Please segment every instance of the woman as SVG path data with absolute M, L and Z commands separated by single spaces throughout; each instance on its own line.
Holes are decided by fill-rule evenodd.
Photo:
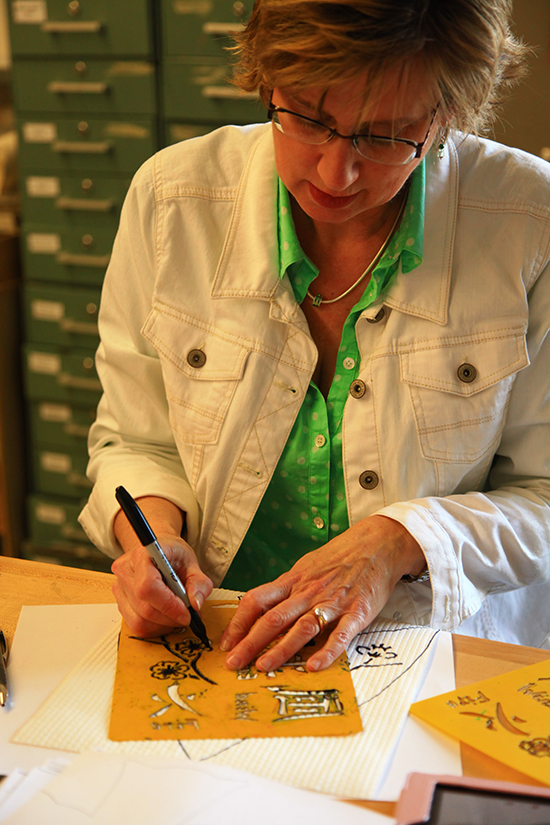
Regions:
M 229 128 L 164 150 L 144 165 L 130 188 L 103 293 L 98 367 L 105 391 L 90 438 L 90 476 L 96 484 L 81 520 L 91 539 L 113 557 L 119 607 L 133 631 L 146 637 L 189 622 L 189 614 L 162 582 L 115 503 L 114 488 L 123 483 L 138 500 L 180 575 L 197 610 L 215 585 L 248 590 L 222 639 L 229 669 L 242 668 L 278 636 L 280 641 L 257 659 L 259 670 L 274 670 L 329 623 L 332 630 L 324 647 L 307 661 L 310 671 L 325 668 L 375 616 L 550 647 L 550 495 L 549 380 L 550 234 L 547 165 L 522 153 L 470 136 L 488 121 L 499 96 L 518 74 L 522 48 L 508 33 L 508 0 L 396 1 L 259 0 L 240 42 L 240 87 L 261 92 L 271 124 Z

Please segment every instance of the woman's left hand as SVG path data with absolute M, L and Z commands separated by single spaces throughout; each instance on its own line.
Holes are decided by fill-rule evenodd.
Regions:
M 243 669 L 275 639 L 285 633 L 281 640 L 257 659 L 256 666 L 259 671 L 272 671 L 284 663 L 320 632 L 320 624 L 313 610 L 320 607 L 329 623 L 337 623 L 324 646 L 307 660 L 306 667 L 310 672 L 327 668 L 347 647 L 350 641 L 378 615 L 400 578 L 407 573 L 417 575 L 425 568 L 425 558 L 418 543 L 401 524 L 384 516 L 374 515 L 362 520 L 324 546 L 301 557 L 290 570 L 271 583 L 259 586 L 244 595 L 233 618 L 222 636 L 221 649 L 230 652 L 225 661 L 230 670 Z

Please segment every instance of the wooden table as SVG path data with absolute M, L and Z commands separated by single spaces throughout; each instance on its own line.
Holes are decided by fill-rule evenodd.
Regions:
M 110 603 L 116 601 L 111 591 L 113 576 L 108 574 L 40 563 L 0 556 L 0 625 L 4 631 L 9 645 L 13 639 L 21 607 L 25 605 Z M 459 687 L 550 658 L 550 651 L 454 635 L 453 643 L 456 683 Z M 525 784 L 542 785 L 536 781 L 484 755 L 465 745 L 460 745 L 464 775 L 500 779 Z M 372 808 L 393 816 L 394 803 L 367 803 Z

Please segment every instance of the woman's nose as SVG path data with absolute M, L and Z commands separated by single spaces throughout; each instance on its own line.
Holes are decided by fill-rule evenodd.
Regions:
M 327 188 L 334 192 L 342 192 L 352 185 L 359 176 L 360 164 L 361 159 L 351 140 L 343 139 L 335 136 L 332 140 L 322 146 L 317 168 L 320 178 Z

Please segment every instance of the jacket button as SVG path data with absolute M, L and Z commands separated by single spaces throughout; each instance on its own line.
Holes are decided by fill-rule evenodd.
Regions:
M 366 385 L 364 381 L 360 379 L 355 379 L 351 384 L 349 389 L 349 393 L 352 397 L 357 399 L 361 398 L 365 395 L 366 391 Z
M 367 322 L 372 324 L 380 322 L 385 316 L 385 309 L 386 308 L 382 307 L 381 308 L 374 317 L 370 318 L 366 318 Z
M 359 482 L 361 486 L 365 489 L 369 490 L 373 489 L 377 487 L 379 482 L 379 478 L 377 474 L 373 471 L 367 470 L 362 473 L 359 478 Z
M 460 381 L 464 383 L 470 383 L 474 381 L 477 376 L 477 372 L 476 368 L 472 365 L 467 363 L 463 363 L 457 370 L 457 375 Z
M 199 368 L 203 367 L 206 362 L 206 355 L 202 350 L 198 349 L 194 349 L 189 352 L 187 357 L 187 361 L 190 366 L 194 368 Z

